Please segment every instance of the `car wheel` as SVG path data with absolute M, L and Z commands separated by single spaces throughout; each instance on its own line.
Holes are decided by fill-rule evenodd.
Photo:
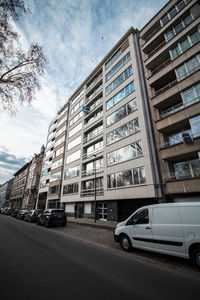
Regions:
M 46 220 L 45 225 L 45 226 L 47 229 L 50 225 L 48 220 Z
M 122 249 L 126 251 L 131 251 L 132 247 L 131 242 L 128 236 L 126 235 L 122 235 L 121 239 L 120 240 L 120 244 Z
M 199 268 L 200 268 L 200 247 L 198 247 L 194 249 L 191 254 L 191 258 L 193 263 Z
M 38 218 L 37 221 L 37 225 L 40 225 L 40 222 Z

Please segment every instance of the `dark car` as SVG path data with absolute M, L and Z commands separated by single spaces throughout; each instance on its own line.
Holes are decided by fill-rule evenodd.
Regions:
M 11 215 L 13 209 L 11 208 L 7 208 L 7 210 L 5 212 L 6 215 Z
M 25 221 L 29 221 L 30 223 L 35 222 L 36 222 L 39 214 L 42 214 L 43 210 L 41 209 L 37 209 L 29 211 L 26 215 L 25 213 L 24 220 Z
M 25 215 L 26 214 L 31 210 L 28 209 L 22 209 L 18 211 L 16 217 L 17 218 L 21 220 L 23 220 Z
M 17 213 L 21 210 L 16 208 L 12 210 L 11 216 L 16 218 L 17 214 Z
M 66 218 L 65 211 L 62 209 L 46 209 L 48 210 L 44 210 L 44 212 L 38 216 L 37 223 L 39 225 L 44 225 L 47 227 L 51 226 L 52 225 L 61 225 L 66 226 Z

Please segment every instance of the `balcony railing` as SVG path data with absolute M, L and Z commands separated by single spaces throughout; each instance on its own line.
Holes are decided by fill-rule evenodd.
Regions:
M 166 42 L 164 39 L 162 43 L 161 43 L 149 53 L 147 55 L 147 59 L 150 57 L 156 52 L 163 47 L 164 44 L 165 46 Z
M 102 103 L 103 103 L 103 97 L 102 97 L 98 99 L 95 103 L 90 106 L 90 109 L 89 114 L 91 112 Z
M 85 124 L 83 125 L 86 127 L 94 123 L 98 120 L 103 117 L 103 110 L 97 117 L 93 118 L 92 118 Z
M 166 66 L 171 62 L 171 58 L 168 59 L 160 65 L 155 69 L 152 71 L 151 70 L 151 75 L 148 77 L 150 77 L 158 72 Z
M 103 133 L 103 129 L 100 130 L 93 133 L 88 134 L 87 137 L 86 136 L 83 140 L 83 144 L 87 142 L 92 140 L 98 136 L 99 136 Z
M 159 149 L 162 149 L 174 146 L 175 145 L 183 143 L 184 141 L 183 137 L 178 136 L 178 135 L 177 133 L 177 137 L 178 138 L 174 137 L 173 142 L 171 141 L 161 143 L 158 145 Z M 200 136 L 200 130 L 199 132 L 195 132 L 195 134 L 192 134 L 192 130 L 190 129 L 191 130 L 187 130 L 179 133 L 181 134 L 188 133 L 189 135 L 188 139 L 189 138 L 192 140 L 190 141 L 188 140 L 188 143 L 186 140 L 186 144 L 194 143 L 193 142 L 195 138 L 199 138 Z
M 84 159 L 92 157 L 94 154 L 98 154 L 103 151 L 103 147 L 100 148 L 96 150 L 91 153 L 84 153 L 82 156 L 83 161 Z
M 91 189 L 89 189 L 81 190 L 81 197 L 94 196 L 95 196 L 95 189 L 93 188 Z M 96 189 L 96 193 L 97 197 L 99 195 L 104 195 L 104 191 L 103 187 L 97 187 Z
M 90 94 L 90 96 L 85 98 L 85 103 L 89 102 L 92 98 L 96 95 L 103 89 L 103 85 L 100 85 L 97 89 L 96 88 L 92 94 Z
M 200 159 L 199 162 L 199 167 L 198 167 L 194 169 L 191 168 L 191 170 L 185 171 L 183 170 L 181 173 L 180 171 L 167 173 L 163 176 L 165 181 L 173 181 L 186 180 L 200 178 Z
M 179 111 L 184 109 L 185 108 L 198 102 L 200 102 L 200 96 L 198 97 L 197 97 L 191 100 L 184 104 L 185 103 L 180 103 L 174 106 L 169 109 L 164 111 L 160 116 L 160 119 L 162 119 L 169 116 L 170 115 L 175 113 Z
M 102 78 L 102 73 L 97 77 L 96 77 L 92 83 L 89 83 L 91 84 L 86 87 L 86 91 L 88 91 L 91 87 L 92 89 L 92 85 L 93 87 L 98 81 L 99 80 Z
M 175 85 L 176 85 L 177 81 L 177 79 L 176 79 L 170 83 L 166 85 L 160 89 L 156 91 L 155 92 L 154 97 L 155 97 L 167 90 Z
M 82 174 L 82 178 L 83 176 L 87 176 L 94 175 L 95 173 L 95 168 L 92 169 L 83 171 Z M 100 173 L 103 172 L 103 166 L 99 166 L 101 167 L 97 167 L 96 170 L 96 174 Z

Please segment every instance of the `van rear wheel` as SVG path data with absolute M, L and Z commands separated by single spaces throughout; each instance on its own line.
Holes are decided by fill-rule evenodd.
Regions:
M 191 258 L 194 264 L 199 268 L 200 268 L 200 247 L 198 247 L 194 249 L 191 254 Z
M 128 236 L 124 235 L 123 234 L 120 240 L 120 244 L 122 249 L 126 251 L 131 251 L 132 247 L 131 242 Z

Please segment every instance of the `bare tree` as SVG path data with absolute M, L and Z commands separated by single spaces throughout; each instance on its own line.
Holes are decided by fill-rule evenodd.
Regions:
M 8 110 L 12 112 L 16 109 L 15 103 L 21 104 L 25 102 L 31 103 L 32 102 L 35 91 L 40 88 L 39 75 L 43 73 L 45 65 L 47 61 L 42 48 L 38 44 L 31 45 L 29 50 L 26 51 L 18 46 L 19 35 L 13 30 L 11 19 L 16 20 L 29 11 L 24 5 L 24 1 L 18 0 L 0 0 L 0 105 L 1 109 Z

